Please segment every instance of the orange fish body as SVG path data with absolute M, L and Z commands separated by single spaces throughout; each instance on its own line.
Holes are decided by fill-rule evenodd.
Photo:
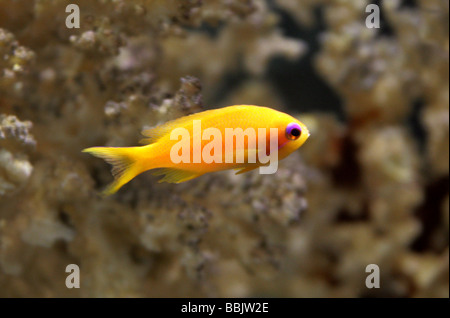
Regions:
M 271 150 L 277 154 L 277 160 L 283 159 L 303 144 L 310 135 L 305 125 L 290 115 L 265 107 L 245 105 L 240 105 L 205 111 L 180 118 L 141 132 L 146 138 L 141 141 L 148 145 L 137 147 L 93 147 L 82 150 L 104 159 L 113 166 L 112 172 L 116 180 L 104 191 L 105 195 L 115 193 L 118 189 L 142 172 L 153 169 L 159 169 L 153 174 L 158 175 L 164 175 L 160 182 L 178 183 L 190 180 L 206 173 L 230 169 L 239 169 L 238 174 L 252 170 L 267 165 L 267 161 L 260 161 L 262 156 L 270 156 Z

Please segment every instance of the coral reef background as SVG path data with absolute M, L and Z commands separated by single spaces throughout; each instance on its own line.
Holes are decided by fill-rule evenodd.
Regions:
M 65 25 L 67 0 L 0 0 L 0 297 L 449 297 L 449 1 L 380 1 L 381 29 L 368 29 L 365 24 L 367 1 L 319 0 L 160 0 L 72 1 L 80 6 L 81 28 L 68 29 Z M 157 178 L 148 173 L 138 177 L 113 196 L 104 199 L 97 194 L 112 179 L 107 164 L 80 151 L 88 146 L 137 146 L 140 130 L 192 112 L 234 104 L 255 104 L 276 108 L 298 116 L 309 128 L 312 136 L 300 150 L 281 162 L 276 175 L 259 175 L 257 171 L 237 176 L 232 171 L 210 174 L 183 184 L 157 184 Z M 65 284 L 67 264 L 79 264 L 81 272 L 81 289 L 68 289 Z M 378 264 L 381 275 L 381 289 L 368 289 L 365 284 L 367 264 Z

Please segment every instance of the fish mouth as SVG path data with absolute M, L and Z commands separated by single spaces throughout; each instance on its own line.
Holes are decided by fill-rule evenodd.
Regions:
M 310 131 L 307 129 L 306 130 L 307 135 L 306 138 L 309 138 L 311 135 Z

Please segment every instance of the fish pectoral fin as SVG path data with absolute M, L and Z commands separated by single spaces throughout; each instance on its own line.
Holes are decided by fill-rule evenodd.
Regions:
M 247 166 L 243 168 L 241 168 L 235 169 L 237 170 L 236 175 L 237 175 L 248 172 L 249 171 L 251 171 L 259 167 L 261 165 L 249 165 L 251 166 Z M 239 170 L 237 169 L 241 169 Z
M 174 183 L 179 183 L 187 181 L 195 178 L 201 175 L 200 173 L 180 169 L 168 168 L 160 168 L 155 171 L 152 174 L 156 176 L 164 175 L 164 177 L 157 182 L 161 183 L 163 182 Z

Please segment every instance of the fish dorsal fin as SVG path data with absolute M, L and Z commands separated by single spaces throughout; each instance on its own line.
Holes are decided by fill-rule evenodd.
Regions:
M 202 112 L 196 113 L 172 120 L 158 126 L 147 129 L 142 130 L 141 134 L 146 137 L 139 142 L 142 144 L 150 144 L 156 142 L 164 136 L 171 132 L 175 128 L 187 126 L 188 123 L 199 119 L 203 120 L 207 120 L 212 117 L 220 115 L 222 113 L 236 110 L 236 106 L 230 106 L 223 108 L 208 110 Z M 249 106 L 250 105 L 242 105 L 238 107 Z M 253 105 L 249 107 L 254 107 Z
M 191 122 L 196 119 L 201 119 L 208 115 L 208 113 L 211 113 L 217 110 L 207 110 L 207 111 L 196 113 L 178 118 L 152 128 L 142 130 L 141 134 L 146 137 L 139 142 L 142 144 L 149 144 L 154 143 L 169 133 L 174 129 L 179 127 L 183 127 L 189 122 Z

